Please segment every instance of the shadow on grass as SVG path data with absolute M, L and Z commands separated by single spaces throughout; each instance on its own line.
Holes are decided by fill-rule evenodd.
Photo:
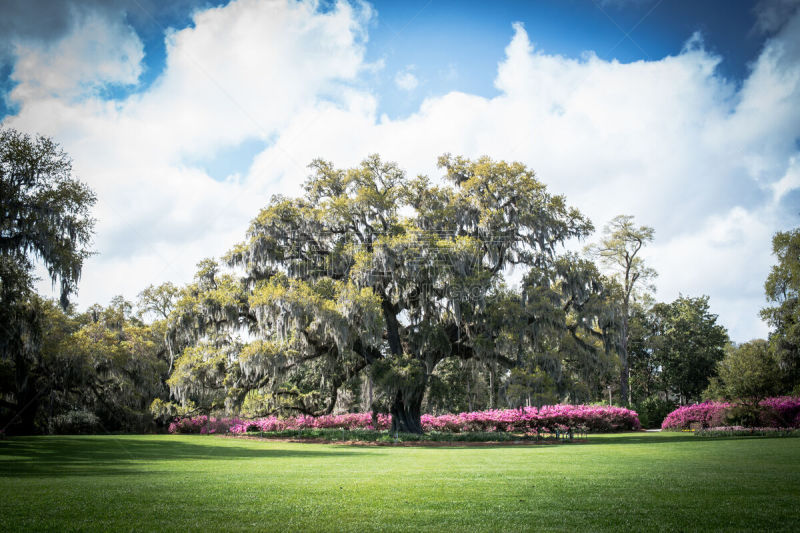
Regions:
M 19 476 L 32 477 L 154 474 L 154 469 L 140 469 L 142 464 L 169 461 L 199 460 L 204 461 L 242 459 L 320 458 L 347 455 L 357 455 L 364 452 L 342 448 L 317 448 L 293 447 L 289 449 L 279 449 L 231 445 L 219 445 L 214 437 L 201 437 L 202 443 L 195 443 L 169 438 L 154 438 L 120 439 L 112 436 L 100 437 L 65 436 L 61 437 L 17 437 L 0 442 L 0 477 Z

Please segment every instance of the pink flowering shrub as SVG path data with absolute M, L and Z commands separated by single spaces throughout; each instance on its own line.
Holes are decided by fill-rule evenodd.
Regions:
M 704 403 L 682 406 L 668 414 L 662 423 L 662 430 L 674 430 L 689 429 L 693 423 L 705 428 L 723 426 L 726 416 L 734 405 L 730 403 L 709 401 Z M 768 398 L 760 402 L 760 406 L 765 409 L 761 412 L 760 421 L 765 427 L 800 427 L 800 397 L 787 397 Z
M 553 405 L 540 408 L 530 407 L 519 409 L 492 410 L 437 416 L 424 415 L 422 419 L 423 431 L 441 431 L 464 432 L 474 431 L 491 432 L 549 432 L 565 428 L 586 427 L 589 431 L 600 432 L 635 430 L 641 429 L 637 414 L 633 411 L 618 407 L 575 405 Z
M 731 407 L 731 404 L 724 402 L 719 402 L 710 401 L 697 404 L 682 406 L 669 413 L 662 423 L 662 430 L 674 430 L 689 429 L 692 424 L 698 424 L 702 427 L 712 427 L 721 425 L 727 410 Z
M 190 433 L 206 434 L 227 433 L 233 425 L 239 422 L 239 419 L 209 417 L 204 415 L 187 418 L 176 418 L 168 427 L 169 433 L 192 434 Z
M 426 414 L 420 418 L 424 432 L 509 432 L 542 433 L 562 432 L 578 428 L 594 432 L 608 432 L 641 429 L 637 413 L 622 407 L 574 405 L 553 405 L 540 408 L 528 407 L 521 409 L 492 410 L 435 416 Z M 169 426 L 170 433 L 218 433 L 227 432 L 243 434 L 249 431 L 266 432 L 305 429 L 370 429 L 385 430 L 391 427 L 391 416 L 381 413 L 377 417 L 377 427 L 373 426 L 372 413 L 349 413 L 316 417 L 301 415 L 285 418 L 272 416 L 254 420 L 209 419 L 205 416 L 177 420 Z
M 800 397 L 783 396 L 766 399 L 759 403 L 763 407 L 769 408 L 764 413 L 761 422 L 772 427 L 800 427 Z
M 254 420 L 244 421 L 240 420 L 230 426 L 230 433 L 245 433 L 249 431 L 267 432 L 287 430 L 312 429 L 388 429 L 392 423 L 389 415 L 379 414 L 377 418 L 378 428 L 372 426 L 372 413 L 349 413 L 338 415 L 328 415 L 317 417 L 302 415 L 286 418 L 280 418 L 272 416 Z

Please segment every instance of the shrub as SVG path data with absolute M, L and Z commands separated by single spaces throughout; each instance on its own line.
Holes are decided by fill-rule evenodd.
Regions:
M 763 400 L 755 407 L 744 404 L 733 404 L 725 402 L 708 402 L 680 407 L 667 415 L 662 424 L 662 430 L 675 430 L 688 429 L 695 423 L 703 428 L 718 427 L 725 425 L 746 425 L 751 426 L 795 428 L 800 427 L 800 397 L 776 397 Z
M 724 402 L 704 402 L 704 403 L 682 406 L 669 413 L 665 418 L 661 426 L 663 430 L 675 430 L 688 429 L 694 424 L 698 424 L 702 427 L 709 427 L 720 426 L 727 410 L 731 405 Z
M 100 427 L 100 419 L 92 412 L 84 410 L 75 410 L 54 416 L 51 422 L 50 429 L 52 434 L 92 434 L 97 432 Z
M 574 405 L 553 405 L 540 408 L 530 407 L 518 409 L 492 410 L 435 416 L 423 415 L 421 420 L 423 429 L 426 433 L 435 432 L 458 433 L 481 432 L 549 433 L 561 428 L 581 428 L 585 431 L 602 432 L 637 430 L 641 428 L 637 412 L 621 407 Z M 377 427 L 373 426 L 371 413 L 349 413 L 316 417 L 301 415 L 295 417 L 281 418 L 273 416 L 252 420 L 234 420 L 224 429 L 233 433 L 241 434 L 251 432 L 270 432 L 309 429 L 339 429 L 352 430 L 356 429 L 385 430 L 391 427 L 391 417 L 385 414 L 377 414 Z M 176 419 L 169 427 L 170 433 L 199 433 L 201 428 L 209 424 L 207 417 L 197 417 L 189 419 Z M 218 427 L 215 432 L 222 432 L 222 428 Z
M 767 398 L 759 404 L 767 409 L 763 414 L 762 423 L 774 427 L 800 427 L 800 397 L 784 396 L 781 397 Z
M 240 422 L 238 419 L 209 417 L 204 415 L 187 418 L 177 418 L 169 425 L 168 429 L 169 433 L 192 434 L 210 434 L 225 433 L 229 432 L 234 425 Z
M 671 401 L 659 398 L 658 396 L 652 396 L 647 398 L 637 405 L 635 409 L 638 415 L 642 427 L 650 429 L 661 427 L 662 423 L 669 414 L 677 407 L 675 403 Z
M 724 421 L 727 426 L 739 427 L 740 426 L 753 428 L 759 426 L 760 421 L 768 419 L 772 419 L 776 416 L 771 408 L 758 405 L 755 406 L 747 404 L 737 404 L 732 406 L 725 412 Z

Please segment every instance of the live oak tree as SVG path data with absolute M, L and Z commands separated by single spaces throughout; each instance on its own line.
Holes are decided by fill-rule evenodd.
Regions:
M 629 383 L 632 401 L 636 405 L 664 390 L 661 377 L 662 365 L 654 346 L 656 342 L 658 325 L 656 318 L 652 311 L 652 305 L 645 305 L 641 302 L 636 302 L 631 307 L 628 325 L 628 357 L 630 368 Z
M 590 247 L 589 252 L 607 266 L 615 271 L 615 276 L 622 288 L 620 304 L 622 319 L 619 335 L 618 353 L 620 360 L 620 393 L 622 401 L 629 404 L 631 400 L 629 384 L 630 366 L 628 358 L 629 324 L 632 300 L 638 290 L 647 287 L 647 281 L 655 277 L 657 272 L 646 266 L 639 253 L 644 246 L 654 238 L 654 229 L 646 226 L 636 226 L 631 215 L 619 215 L 613 219 L 604 227 L 603 236 L 599 243 Z
M 511 368 L 540 345 L 546 333 L 556 329 L 594 350 L 598 347 L 585 339 L 609 332 L 611 322 L 602 318 L 594 297 L 604 289 L 599 278 L 570 256 L 560 256 L 556 249 L 568 239 L 585 237 L 593 230 L 590 222 L 560 196 L 552 195 L 523 164 L 496 162 L 486 157 L 474 161 L 445 154 L 438 162 L 445 175 L 441 185 L 423 176 L 409 179 L 399 167 L 372 155 L 355 168 L 343 171 L 322 160 L 314 161 L 301 198 L 274 197 L 251 223 L 246 240 L 226 255 L 227 271 L 214 261 L 202 262 L 194 282 L 184 289 L 170 318 L 168 341 L 179 354 L 169 386 L 178 400 L 218 407 L 238 405 L 253 390 L 268 390 L 302 412 L 321 414 L 333 410 L 339 389 L 366 370 L 388 400 L 394 430 L 421 433 L 421 407 L 427 384 L 438 363 L 446 359 L 476 359 Z M 521 290 L 512 290 L 504 285 L 503 273 L 512 266 L 524 272 Z
M 94 304 L 84 313 L 77 315 L 66 313 L 66 317 L 78 326 L 56 346 L 46 344 L 41 351 L 46 368 L 52 373 L 52 386 L 46 404 L 51 414 L 50 423 L 54 431 L 75 431 L 70 416 L 76 413 L 88 413 L 104 430 L 145 431 L 151 422 L 150 406 L 154 398 L 167 398 L 167 390 L 164 382 L 167 366 L 163 327 L 146 324 L 138 316 L 132 303 L 117 295 L 106 308 Z M 57 314 L 58 309 L 50 308 L 51 316 Z
M 66 308 L 71 294 L 76 292 L 84 261 L 90 254 L 89 250 L 94 224 L 90 210 L 95 201 L 94 192 L 72 175 L 71 160 L 56 143 L 45 137 L 32 137 L 12 129 L 0 130 L 0 355 L 5 371 L 13 374 L 13 380 L 3 380 L 2 406 L 23 432 L 31 432 L 37 406 L 47 379 L 35 374 L 39 365 L 43 308 L 33 292 L 33 270 L 37 260 L 44 265 L 54 285 L 59 284 L 61 307 Z

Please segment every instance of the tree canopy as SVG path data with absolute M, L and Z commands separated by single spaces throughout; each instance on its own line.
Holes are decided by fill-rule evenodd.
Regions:
M 781 393 L 780 370 L 766 340 L 758 339 L 737 346 L 730 346 L 727 350 L 725 356 L 718 364 L 718 377 L 713 380 L 709 392 L 713 395 L 717 394 L 727 399 L 740 402 L 755 408 L 762 399 Z
M 600 303 L 603 286 L 592 264 L 557 250 L 568 239 L 586 237 L 593 229 L 590 221 L 558 195 L 552 195 L 524 164 L 496 162 L 486 157 L 474 161 L 446 155 L 438 160 L 445 177 L 440 185 L 423 176 L 410 178 L 395 164 L 384 162 L 375 154 L 347 171 L 317 159 L 300 198 L 274 197 L 251 223 L 246 240 L 226 255 L 227 273 L 213 260 L 201 263 L 194 283 L 184 290 L 170 321 L 168 338 L 173 349 L 181 352 L 169 384 L 181 401 L 204 401 L 214 405 L 240 403 L 251 391 L 269 389 L 273 395 L 289 398 L 295 408 L 312 413 L 331 412 L 341 386 L 365 368 L 386 399 L 395 429 L 420 433 L 420 407 L 429 379 L 438 363 L 448 358 L 489 360 L 508 368 L 542 345 L 551 330 L 569 333 L 591 351 L 603 349 L 583 339 L 603 336 L 615 323 Z M 502 273 L 512 267 L 523 270 L 521 290 L 506 288 Z
M 33 292 L 33 270 L 37 260 L 45 266 L 53 284 L 60 284 L 60 305 L 66 310 L 70 295 L 76 291 L 84 260 L 88 257 L 94 224 L 90 211 L 95 201 L 94 193 L 83 183 L 73 176 L 70 159 L 56 143 L 45 137 L 32 137 L 12 129 L 0 130 L 0 357 L 7 372 L 14 375 L 4 391 L 11 400 L 4 400 L 4 406 L 21 418 L 22 424 L 30 432 L 35 405 L 41 393 L 39 376 L 33 376 L 43 339 L 42 332 L 43 308 Z
M 620 330 L 618 351 L 620 359 L 620 393 L 622 402 L 631 403 L 629 382 L 630 372 L 630 363 L 628 359 L 629 327 L 632 300 L 638 290 L 646 287 L 647 281 L 655 277 L 657 273 L 651 268 L 647 267 L 639 254 L 643 247 L 654 239 L 654 229 L 647 226 L 636 226 L 631 215 L 619 215 L 610 221 L 604 228 L 602 237 L 599 243 L 589 247 L 588 251 L 605 265 L 615 271 L 615 277 L 621 288 L 621 310 L 622 318 Z
M 716 323 L 717 316 L 710 312 L 707 296 L 695 298 L 681 296 L 672 303 L 658 303 L 653 308 L 654 338 L 652 339 L 655 355 L 661 366 L 661 381 L 665 391 L 676 394 L 685 401 L 699 400 L 702 392 L 708 386 L 709 378 L 715 374 L 715 365 L 724 357 L 725 348 L 729 341 L 727 333 L 724 327 Z
M 761 315 L 774 329 L 770 336 L 770 342 L 784 375 L 785 389 L 800 388 L 800 228 L 774 234 L 772 245 L 774 254 L 779 262 L 772 267 L 765 283 L 765 290 L 768 301 L 774 305 L 762 309 Z

